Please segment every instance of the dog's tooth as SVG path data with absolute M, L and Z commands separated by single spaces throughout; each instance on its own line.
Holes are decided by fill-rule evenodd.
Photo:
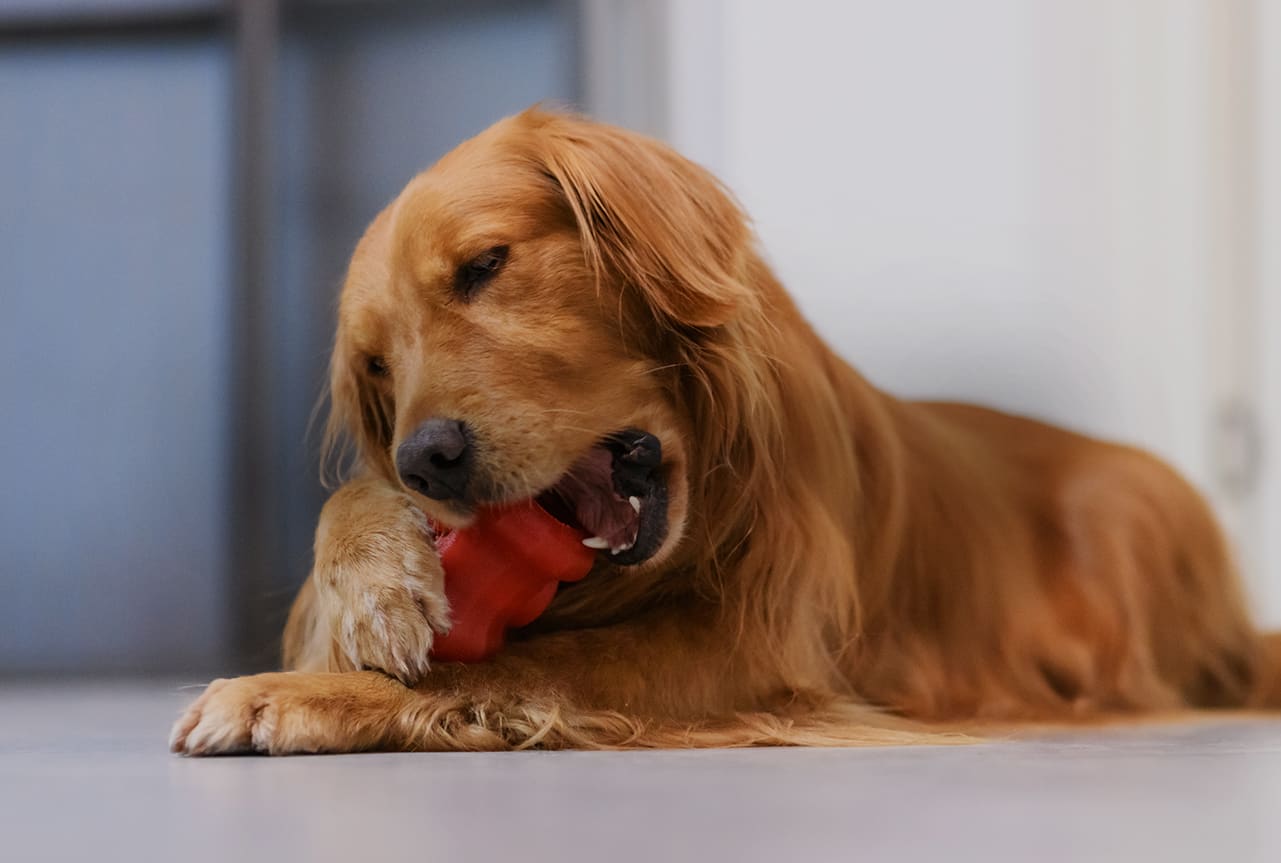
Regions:
M 628 502 L 635 512 L 639 514 L 641 510 L 641 503 L 638 497 L 634 496 L 629 496 Z
M 611 554 L 616 555 L 633 547 L 634 542 L 628 542 L 616 547 L 611 549 Z
M 606 549 L 610 547 L 609 543 L 605 538 L 594 536 L 582 540 L 582 544 L 587 547 L 592 549 L 601 550 Z

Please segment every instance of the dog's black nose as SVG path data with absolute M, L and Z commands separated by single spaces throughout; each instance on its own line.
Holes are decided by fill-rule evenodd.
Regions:
M 397 448 L 396 465 L 399 475 L 407 487 L 435 500 L 455 500 L 465 498 L 472 467 L 471 448 L 467 429 L 461 421 L 442 418 L 432 418 L 423 423 Z

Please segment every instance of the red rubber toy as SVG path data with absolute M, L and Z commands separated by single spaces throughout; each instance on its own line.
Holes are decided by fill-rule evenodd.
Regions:
M 531 500 L 480 512 L 475 522 L 465 529 L 441 531 L 435 541 L 445 575 L 445 594 L 451 608 L 453 624 L 449 633 L 435 639 L 430 655 L 440 661 L 474 662 L 493 656 L 503 645 L 507 629 L 527 625 L 539 616 L 552 601 L 559 583 L 582 580 L 592 568 L 596 552 L 582 545 L 580 531 L 560 522 Z

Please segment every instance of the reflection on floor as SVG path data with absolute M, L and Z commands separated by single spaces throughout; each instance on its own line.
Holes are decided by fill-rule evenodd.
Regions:
M 0 685 L 0 858 L 11 861 L 59 860 L 378 861 L 565 861 L 766 860 L 776 863 L 831 860 L 1132 861 L 1281 861 L 1281 721 L 1232 721 L 1054 736 L 1050 739 L 945 748 L 624 753 L 434 754 L 185 760 L 166 753 L 168 725 L 196 688 L 134 684 Z

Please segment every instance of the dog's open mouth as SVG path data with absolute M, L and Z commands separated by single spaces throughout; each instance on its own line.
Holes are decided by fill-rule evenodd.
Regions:
M 665 538 L 667 529 L 667 487 L 660 470 L 662 462 L 661 444 L 658 437 L 638 429 L 627 429 L 611 435 L 584 454 L 555 486 L 538 496 L 537 502 L 557 519 L 582 531 L 584 545 L 607 554 L 611 562 L 623 565 L 634 565 L 645 561 L 655 554 Z

